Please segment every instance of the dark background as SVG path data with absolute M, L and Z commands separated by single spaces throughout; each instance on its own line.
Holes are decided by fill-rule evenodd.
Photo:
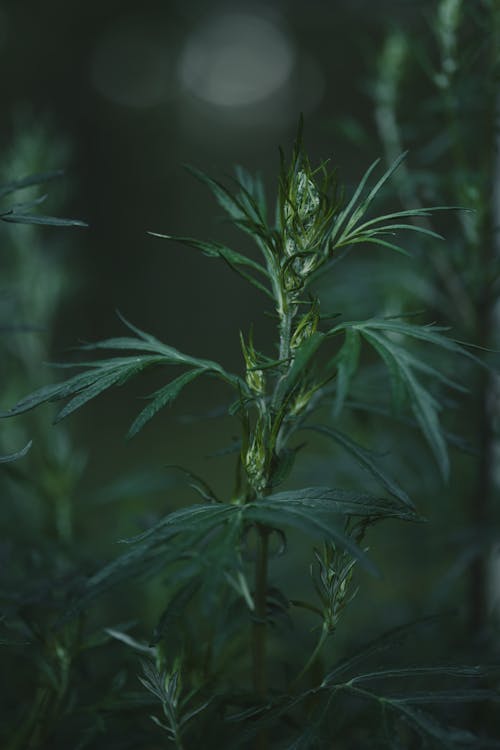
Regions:
M 433 34 L 425 16 L 426 3 L 407 2 L 190 2 L 41 2 L 1 2 L 0 7 L 0 49 L 3 61 L 1 145 L 10 147 L 19 111 L 27 111 L 35 118 L 49 116 L 74 149 L 68 173 L 74 187 L 71 211 L 90 222 L 90 231 L 67 242 L 76 247 L 70 260 L 80 282 L 61 324 L 63 342 L 76 335 L 89 339 L 118 326 L 113 320 L 115 307 L 135 322 L 180 346 L 189 345 L 201 355 L 232 356 L 238 347 L 227 340 L 253 316 L 254 295 L 227 272 L 184 248 L 146 237 L 146 230 L 220 238 L 225 229 L 216 225 L 220 212 L 204 189 L 181 166 L 188 162 L 220 178 L 230 173 L 235 162 L 263 173 L 270 190 L 276 185 L 279 145 L 287 149 L 293 140 L 300 112 L 305 113 L 305 141 L 313 159 L 332 157 L 345 181 L 354 180 L 381 151 L 358 146 L 362 128 L 374 135 L 372 84 L 383 35 L 394 25 L 421 25 L 424 34 Z
M 331 157 L 345 182 L 355 181 L 381 151 L 375 135 L 372 94 L 377 58 L 385 34 L 394 26 L 421 28 L 424 35 L 433 35 L 428 15 L 433 3 L 344 1 L 340 2 L 143 2 L 0 2 L 0 52 L 3 62 L 1 147 L 10 148 L 20 118 L 49 119 L 55 130 L 71 142 L 72 157 L 66 166 L 73 199 L 63 210 L 90 222 L 89 231 L 68 237 L 66 262 L 74 283 L 60 316 L 54 346 L 60 350 L 79 339 L 90 340 L 119 332 L 115 310 L 179 348 L 235 365 L 239 358 L 238 329 L 247 329 L 261 303 L 260 297 L 224 269 L 184 247 L 145 236 L 147 230 L 225 240 L 228 230 L 218 221 L 221 212 L 204 189 L 182 167 L 189 162 L 219 178 L 231 173 L 235 162 L 262 173 L 271 193 L 275 187 L 279 163 L 278 146 L 290 148 L 301 111 L 305 118 L 305 142 L 313 159 Z

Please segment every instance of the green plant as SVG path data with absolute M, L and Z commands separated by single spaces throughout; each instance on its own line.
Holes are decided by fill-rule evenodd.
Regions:
M 0 221 L 15 224 L 63 227 L 85 227 L 86 223 L 80 220 L 62 218 L 40 214 L 32 210 L 45 202 L 48 194 L 37 195 L 30 195 L 25 201 L 8 203 L 10 196 L 17 193 L 36 190 L 40 186 L 59 178 L 63 175 L 63 170 L 51 170 L 16 179 L 9 180 L 0 185 L 0 200 L 5 203 L 0 209 Z M 26 330 L 26 326 L 14 321 L 2 321 L 1 333 L 6 334 Z M 9 463 L 25 456 L 31 446 L 31 441 L 23 449 L 10 455 L 0 456 L 0 463 Z
M 404 148 L 411 148 L 413 169 L 401 169 L 396 186 L 403 206 L 415 208 L 422 204 L 422 194 L 443 196 L 447 202 L 470 206 L 473 211 L 459 213 L 456 222 L 447 229 L 448 245 L 431 256 L 416 284 L 408 277 L 406 305 L 424 304 L 452 326 L 456 337 L 498 351 L 498 265 L 500 257 L 498 238 L 498 186 L 500 170 L 497 123 L 500 34 L 500 12 L 497 2 L 466 3 L 460 0 L 440 0 L 430 20 L 434 34 L 424 42 L 399 28 L 388 35 L 379 60 L 377 79 L 374 88 L 376 121 L 383 146 L 389 161 Z M 447 584 L 466 584 L 462 596 L 466 599 L 469 636 L 475 642 L 495 641 L 495 620 L 488 581 L 490 560 L 496 558 L 495 546 L 498 535 L 498 480 L 494 457 L 498 451 L 498 374 L 474 370 L 461 372 L 461 380 L 473 394 L 468 409 L 461 412 L 462 423 L 475 425 L 477 458 L 467 473 L 456 466 L 458 478 L 442 501 L 441 548 L 449 550 Z M 462 510 L 455 527 L 449 523 L 450 505 Z M 413 107 L 407 94 L 410 89 L 419 109 Z M 426 228 L 433 228 L 434 220 L 425 220 Z
M 233 396 L 227 412 L 240 424 L 232 492 L 220 499 L 204 479 L 185 472 L 202 501 L 173 511 L 127 542 L 126 552 L 73 587 L 73 602 L 60 608 L 58 627 L 65 628 L 109 588 L 160 575 L 166 576 L 165 602 L 149 642 L 132 637 L 127 626 L 107 628 L 107 637 L 120 641 L 146 658 L 140 680 L 150 695 L 125 694 L 117 710 L 150 710 L 152 694 L 155 728 L 178 750 L 196 746 L 312 748 L 335 747 L 412 747 L 499 746 L 474 736 L 468 727 L 453 726 L 460 716 L 439 715 L 439 705 L 495 700 L 497 692 L 482 685 L 485 668 L 442 660 L 402 667 L 394 663 L 390 651 L 429 622 L 399 628 L 344 659 L 328 650 L 356 593 L 354 581 L 358 567 L 374 575 L 378 570 L 365 544 L 368 530 L 383 520 L 422 521 L 413 501 L 376 452 L 365 448 L 349 431 L 352 411 L 372 412 L 385 407 L 379 400 L 354 396 L 358 375 L 379 358 L 389 374 L 394 414 L 422 433 L 443 478 L 449 475 L 448 448 L 440 418 L 442 394 L 464 390 L 441 363 L 440 368 L 421 356 L 423 346 L 480 364 L 479 360 L 438 325 L 420 325 L 402 316 L 347 320 L 323 311 L 314 284 L 359 243 L 404 252 L 397 235 L 408 230 L 438 240 L 438 233 L 411 220 L 428 218 L 435 209 L 418 207 L 370 217 L 370 209 L 402 161 L 401 157 L 369 187 L 379 162 L 370 167 L 348 200 L 326 162 L 314 169 L 298 136 L 289 165 L 283 156 L 274 217 L 269 218 L 261 180 L 238 168 L 235 193 L 196 170 L 237 228 L 252 238 L 259 252 L 259 260 L 218 243 L 154 234 L 190 246 L 224 262 L 269 299 L 277 331 L 275 352 L 263 353 L 256 347 L 252 333 L 240 338 L 245 368 L 242 376 L 227 371 L 220 363 L 184 354 L 122 319 L 130 334 L 83 346 L 82 351 L 106 351 L 118 354 L 79 363 L 80 371 L 62 382 L 45 386 L 21 400 L 5 416 L 17 416 L 47 402 L 67 401 L 55 417 L 58 422 L 106 390 L 149 368 L 177 365 L 184 371 L 152 394 L 128 431 L 134 436 L 163 408 L 172 402 L 188 384 L 205 374 L 222 381 Z M 324 436 L 371 476 L 367 490 L 323 485 L 293 488 L 290 482 L 296 461 L 307 451 L 302 435 Z M 272 560 L 295 546 L 303 547 L 304 538 L 313 538 L 310 590 L 304 597 L 272 580 Z M 310 651 L 303 652 L 304 617 L 315 617 L 319 634 Z M 122 735 L 116 747 L 144 747 L 152 729 L 144 729 L 135 742 Z M 104 697 L 93 713 L 94 721 L 111 711 Z M 299 636 L 287 629 L 295 621 Z M 285 650 L 275 634 L 284 634 Z M 432 714 L 419 706 L 435 705 Z
M 0 457 L 2 489 L 2 522 L 0 590 L 1 611 L 0 640 L 5 678 L 24 710 L 22 723 L 13 722 L 7 736 L 2 728 L 2 745 L 11 749 L 41 746 L 64 713 L 67 705 L 74 659 L 82 644 L 80 622 L 76 620 L 54 633 L 55 614 L 64 598 L 59 581 L 73 569 L 75 555 L 72 547 L 74 516 L 74 493 L 83 471 L 84 459 L 74 448 L 67 432 L 62 429 L 55 440 L 49 438 L 50 416 L 38 411 L 26 425 L 3 423 L 0 438 L 2 445 L 27 444 L 20 452 Z M 42 120 L 20 130 L 9 153 L 2 155 L 0 196 L 5 204 L 0 212 L 2 245 L 2 291 L 0 299 L 2 362 L 2 393 L 6 398 L 18 397 L 40 379 L 40 362 L 47 358 L 57 305 L 69 283 L 55 250 L 39 227 L 86 227 L 86 222 L 38 214 L 35 209 L 48 198 L 40 192 L 46 183 L 56 183 L 51 203 L 57 206 L 57 181 L 64 173 L 60 170 L 46 171 L 47 163 L 67 161 L 67 147 Z M 22 192 L 23 202 L 13 202 L 11 196 Z M 29 669 L 19 668 L 20 660 L 29 665 Z M 18 180 L 15 174 L 31 174 Z M 0 722 L 7 725 L 7 715 Z M 16 676 L 11 668 L 17 664 Z

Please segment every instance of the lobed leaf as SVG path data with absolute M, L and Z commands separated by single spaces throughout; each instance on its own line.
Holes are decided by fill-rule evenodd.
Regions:
M 395 627 L 376 638 L 363 647 L 356 653 L 351 656 L 341 660 L 334 667 L 323 679 L 322 686 L 332 686 L 338 683 L 338 678 L 347 672 L 350 672 L 357 665 L 366 661 L 375 655 L 379 655 L 391 650 L 402 644 L 419 629 L 434 624 L 443 619 L 443 615 L 434 615 L 417 620 Z
M 115 384 L 123 382 L 134 373 L 148 366 L 160 363 L 162 359 L 158 357 L 129 357 L 82 364 L 90 369 L 76 375 L 63 382 L 46 386 L 36 391 L 20 401 L 8 411 L 1 414 L 2 417 L 13 416 L 28 411 L 43 403 L 57 401 L 73 396 L 74 397 L 55 418 L 57 422 L 103 391 Z
M 392 495 L 411 508 L 415 508 L 414 504 L 406 492 L 402 489 L 398 483 L 384 472 L 377 464 L 374 459 L 375 454 L 360 445 L 345 434 L 339 431 L 329 427 L 321 425 L 307 425 L 302 429 L 309 429 L 320 433 L 329 437 L 339 444 L 348 452 L 352 455 L 361 466 L 369 471 Z
M 403 520 L 414 520 L 418 518 L 414 510 L 405 503 L 397 502 L 393 499 L 383 498 L 348 490 L 334 489 L 327 487 L 309 487 L 304 489 L 286 491 L 270 495 L 265 498 L 265 502 L 272 501 L 280 505 L 299 505 L 326 510 L 330 513 L 345 515 L 363 516 L 379 518 L 399 518 Z
M 337 544 L 350 553 L 366 570 L 374 575 L 378 575 L 378 570 L 362 549 L 358 547 L 349 536 L 342 531 L 330 520 L 328 512 L 323 507 L 319 512 L 317 507 L 315 514 L 311 513 L 311 507 L 292 503 L 288 504 L 274 503 L 267 498 L 259 503 L 245 505 L 245 519 L 261 523 L 278 528 L 283 525 L 295 528 L 310 536 L 317 538 L 325 538 Z
M 329 331 L 329 335 L 333 335 L 343 330 L 356 330 L 375 349 L 388 368 L 391 376 L 393 399 L 396 408 L 400 408 L 405 396 L 409 398 L 410 406 L 421 429 L 434 455 L 442 476 L 446 479 L 449 473 L 449 462 L 445 439 L 439 421 L 440 406 L 432 395 L 422 384 L 415 374 L 419 371 L 456 390 L 463 392 L 467 390 L 459 383 L 440 372 L 427 363 L 416 358 L 386 334 L 396 334 L 431 344 L 485 366 L 478 358 L 457 342 L 441 334 L 447 329 L 435 326 L 420 326 L 390 319 L 375 320 L 341 323 Z
M 354 329 L 346 329 L 344 343 L 332 363 L 336 365 L 337 372 L 336 387 L 334 406 L 334 417 L 338 417 L 341 412 L 347 396 L 351 382 L 358 368 L 361 345 L 360 334 Z
M 130 428 L 129 436 L 136 434 L 159 410 L 176 398 L 184 386 L 203 373 L 211 373 L 238 389 L 239 393 L 248 394 L 248 387 L 242 379 L 225 371 L 219 363 L 186 355 L 171 347 L 164 344 L 151 335 L 140 330 L 120 316 L 127 326 L 135 333 L 137 337 L 120 337 L 83 345 L 82 350 L 132 350 L 149 353 L 153 356 L 140 355 L 85 362 L 74 365 L 58 365 L 62 367 L 78 367 L 85 368 L 84 372 L 75 375 L 62 382 L 44 387 L 22 399 L 7 412 L 0 413 L 2 417 L 12 416 L 28 411 L 45 402 L 71 399 L 56 417 L 56 422 L 61 420 L 110 387 L 122 384 L 132 376 L 146 368 L 157 365 L 186 365 L 193 368 L 160 389 L 152 395 L 152 402 L 142 410 Z
M 202 241 L 194 238 L 172 235 L 161 234 L 153 232 L 147 232 L 152 236 L 172 240 L 200 250 L 207 256 L 222 259 L 229 265 L 231 269 L 240 275 L 268 296 L 274 299 L 268 288 L 255 278 L 241 270 L 240 266 L 246 266 L 269 278 L 269 274 L 264 266 L 220 243 Z
M 213 194 L 219 204 L 229 215 L 233 219 L 241 219 L 245 217 L 246 213 L 239 200 L 234 196 L 222 184 L 210 177 L 205 173 L 198 169 L 190 165 L 185 165 L 187 169 L 191 174 L 208 187 Z
M 244 507 L 244 517 L 248 520 L 256 521 L 280 528 L 281 525 L 290 525 L 310 535 L 326 537 L 348 551 L 372 573 L 376 573 L 376 568 L 349 535 L 339 529 L 332 520 L 332 516 L 365 516 L 371 518 L 396 518 L 414 521 L 417 517 L 413 510 L 403 503 L 344 490 L 337 490 L 326 487 L 311 487 L 298 490 L 294 490 L 272 494 Z
M 333 244 L 337 245 L 337 238 L 343 226 L 348 220 L 349 216 L 353 210 L 365 187 L 371 175 L 380 162 L 379 158 L 371 164 L 362 177 L 348 204 L 337 216 L 333 226 L 330 238 Z
M 266 269 L 256 261 L 235 251 L 220 243 L 209 241 L 203 241 L 195 238 L 175 235 L 162 234 L 149 231 L 148 234 L 155 237 L 171 240 L 201 250 L 207 257 L 218 258 L 227 258 L 236 265 L 240 264 L 245 265 L 268 277 Z
M 235 172 L 238 186 L 241 190 L 241 196 L 247 205 L 254 213 L 256 219 L 265 224 L 267 208 L 263 183 L 259 175 L 252 175 L 244 168 L 240 166 L 235 166 Z
M 154 364 L 158 364 L 158 358 L 154 358 L 132 358 L 136 360 L 126 366 L 122 363 L 115 368 L 106 369 L 105 374 L 99 377 L 99 379 L 75 395 L 58 413 L 54 421 L 56 423 L 60 421 L 106 390 L 115 385 L 121 385 L 138 372 L 145 368 Z
M 121 541 L 127 544 L 135 543 L 150 539 L 157 541 L 163 540 L 165 536 L 169 537 L 182 531 L 205 532 L 218 525 L 227 521 L 235 515 L 241 516 L 241 506 L 226 504 L 205 504 L 195 505 L 180 509 L 169 514 L 148 530 L 138 535 Z
M 141 411 L 132 424 L 127 434 L 128 437 L 133 437 L 143 428 L 145 424 L 153 418 L 158 411 L 174 401 L 186 385 L 187 385 L 206 371 L 202 369 L 196 369 L 187 372 L 172 381 L 165 386 L 154 392 L 149 398 L 153 400 Z
M 120 541 L 127 544 L 128 550 L 89 577 L 77 593 L 73 602 L 61 618 L 64 620 L 72 616 L 91 601 L 113 587 L 134 578 L 144 579 L 152 576 L 183 559 L 189 559 L 198 566 L 198 574 L 204 566 L 204 548 L 212 531 L 230 521 L 232 529 L 238 529 L 241 522 L 241 515 L 237 511 L 237 506 L 208 504 L 191 506 L 169 514 L 148 530 L 134 537 Z M 229 552 L 234 551 L 234 546 L 230 545 Z M 195 570 L 192 577 L 196 576 Z

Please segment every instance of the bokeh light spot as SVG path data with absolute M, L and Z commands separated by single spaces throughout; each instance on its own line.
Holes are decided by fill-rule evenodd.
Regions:
M 221 107 L 239 107 L 253 105 L 269 97 L 286 85 L 294 66 L 294 50 L 291 41 L 283 31 L 264 17 L 247 13 L 225 13 L 209 20 L 193 31 L 188 39 L 180 58 L 179 73 L 181 82 L 186 89 L 200 99 Z

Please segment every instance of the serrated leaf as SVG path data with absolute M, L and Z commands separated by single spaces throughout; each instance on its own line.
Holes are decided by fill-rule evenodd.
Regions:
M 249 395 L 247 385 L 243 379 L 226 371 L 218 362 L 194 357 L 184 354 L 170 346 L 164 344 L 151 335 L 143 331 L 132 324 L 119 313 L 118 314 L 120 318 L 128 328 L 138 335 L 142 340 L 158 347 L 156 351 L 167 358 L 171 358 L 172 363 L 184 364 L 212 372 L 226 382 L 239 389 L 244 393 Z
M 174 241 L 202 251 L 205 255 L 209 257 L 226 259 L 235 265 L 244 265 L 264 275 L 267 279 L 268 275 L 267 270 L 260 264 L 252 259 L 237 252 L 220 243 L 209 241 L 204 241 L 189 237 L 173 235 L 161 234 L 153 232 L 148 232 L 149 235 Z
M 129 544 L 139 542 L 147 539 L 162 540 L 165 535 L 169 536 L 173 533 L 178 533 L 182 531 L 206 531 L 213 527 L 228 520 L 233 516 L 241 514 L 242 510 L 240 506 L 225 504 L 205 504 L 193 505 L 170 513 L 148 530 L 138 535 L 120 541 Z
M 206 502 L 213 503 L 219 503 L 219 500 L 216 494 L 205 480 L 198 475 L 182 466 L 175 464 L 170 464 L 165 468 L 179 470 L 187 478 L 189 486 L 197 492 Z
M 362 467 L 366 469 L 395 497 L 412 509 L 416 508 L 406 492 L 400 487 L 398 483 L 384 472 L 377 464 L 374 459 L 376 458 L 375 454 L 362 446 L 343 433 L 339 431 L 329 427 L 321 425 L 306 425 L 303 429 L 310 429 L 325 435 L 329 437 L 342 446 L 345 450 L 351 454 Z
M 249 258 L 219 243 L 202 241 L 194 238 L 179 236 L 162 234 L 153 232 L 148 232 L 149 235 L 160 238 L 169 239 L 200 250 L 209 257 L 215 257 L 223 260 L 228 264 L 231 269 L 272 299 L 274 298 L 270 290 L 254 277 L 242 270 L 239 266 L 246 266 L 262 274 L 268 278 L 269 274 L 263 266 Z
M 407 323 L 396 320 L 382 319 L 383 320 L 373 319 L 361 325 L 372 330 L 382 330 L 420 340 L 464 357 L 483 367 L 488 367 L 481 359 L 473 354 L 463 345 L 457 341 L 442 333 L 450 330 L 446 327 L 440 326 L 433 324 L 423 326 Z
M 432 367 L 425 365 L 416 365 L 413 356 L 407 355 L 405 350 L 383 335 L 382 331 L 402 334 L 437 345 L 450 351 L 461 354 L 470 358 L 477 359 L 455 342 L 451 341 L 435 330 L 427 330 L 427 327 L 417 326 L 390 320 L 380 321 L 376 320 L 356 323 L 342 323 L 332 329 L 331 334 L 352 326 L 366 339 L 382 358 L 390 372 L 393 391 L 393 397 L 396 407 L 400 407 L 405 394 L 409 396 L 410 406 L 421 429 L 434 455 L 442 476 L 446 479 L 449 474 L 449 460 L 445 441 L 441 428 L 438 415 L 440 407 L 429 391 L 420 383 L 413 371 L 418 369 L 432 375 Z M 449 384 L 456 388 L 461 386 L 441 375 L 438 379 Z
M 439 406 L 435 400 L 427 390 L 423 388 L 413 375 L 409 368 L 402 367 L 402 370 L 405 374 L 405 381 L 409 394 L 411 407 L 416 419 L 420 426 L 434 454 L 443 478 L 447 479 L 449 475 L 449 458 L 445 440 L 441 431 L 438 415 Z
M 2 417 L 13 416 L 30 410 L 43 403 L 62 399 L 75 393 L 93 383 L 99 378 L 99 371 L 93 371 L 78 374 L 61 383 L 48 385 L 41 388 L 19 401 L 16 405 L 6 412 L 1 413 Z
M 264 222 L 266 218 L 267 207 L 266 204 L 264 188 L 262 180 L 259 175 L 253 175 L 247 171 L 244 167 L 236 165 L 235 172 L 238 186 L 241 190 L 241 195 L 246 201 L 247 207 L 251 209 L 255 214 L 255 218 Z
M 205 371 L 201 369 L 197 369 L 185 373 L 156 391 L 150 396 L 151 402 L 139 414 L 132 424 L 127 434 L 128 437 L 133 437 L 140 431 L 149 420 L 153 418 L 158 411 L 173 402 L 178 396 L 185 386 L 201 375 Z
M 440 382 L 452 389 L 462 393 L 468 393 L 469 389 L 456 381 L 450 378 L 440 371 L 423 360 L 413 356 L 410 352 L 400 347 L 394 347 L 392 342 L 385 345 L 390 349 L 392 349 L 394 356 L 405 362 L 411 368 L 421 372 L 438 382 Z
M 348 490 L 334 489 L 327 487 L 309 487 L 298 490 L 293 490 L 272 494 L 260 501 L 264 503 L 272 502 L 278 507 L 299 506 L 321 510 L 340 515 L 364 516 L 378 518 L 398 518 L 402 520 L 416 520 L 418 517 L 414 510 L 405 503 L 397 502 L 393 499 L 377 497 L 371 495 Z
M 401 371 L 398 360 L 387 346 L 385 340 L 371 332 L 363 330 L 362 335 L 371 345 L 380 356 L 389 371 L 391 382 L 391 387 L 393 406 L 396 413 L 399 413 L 402 407 L 406 393 L 405 383 Z
M 163 360 L 158 357 L 131 357 L 88 363 L 82 363 L 78 364 L 91 369 L 76 375 L 61 383 L 48 385 L 38 390 L 21 400 L 7 412 L 2 412 L 1 417 L 13 416 L 30 410 L 43 403 L 62 400 L 74 396 L 68 404 L 57 414 L 56 421 L 60 420 L 103 391 L 115 384 L 122 383 L 136 372 L 148 366 L 158 364 Z
M 363 647 L 356 653 L 351 656 L 341 660 L 325 677 L 322 683 L 323 687 L 336 685 L 340 676 L 350 671 L 357 665 L 369 659 L 373 656 L 386 652 L 402 644 L 418 629 L 437 623 L 443 619 L 443 615 L 434 615 L 411 622 L 394 628 L 373 640 Z
M 389 501 L 340 490 L 332 490 L 328 488 L 306 488 L 302 490 L 279 493 L 262 498 L 257 502 L 244 505 L 243 512 L 246 520 L 257 521 L 278 528 L 289 525 L 315 537 L 321 536 L 334 542 L 348 551 L 371 573 L 376 574 L 377 570 L 374 565 L 348 534 L 344 533 L 332 520 L 333 515 L 358 515 L 382 518 L 383 517 L 413 518 L 414 514 L 410 514 L 408 507 L 402 511 Z
M 58 365 L 62 367 L 81 367 L 87 370 L 59 383 L 43 387 L 21 400 L 7 412 L 1 413 L 0 416 L 11 416 L 25 412 L 47 401 L 56 401 L 73 397 L 57 416 L 55 421 L 59 421 L 113 385 L 120 385 L 133 375 L 145 368 L 155 365 L 187 365 L 194 368 L 193 373 L 187 373 L 158 391 L 153 402 L 139 416 L 133 426 L 135 432 L 181 390 L 185 384 L 203 372 L 210 372 L 235 388 L 241 393 L 248 394 L 248 387 L 242 379 L 225 371 L 218 362 L 192 357 L 164 344 L 148 334 L 124 321 L 128 327 L 137 334 L 138 338 L 126 337 L 114 338 L 83 346 L 83 350 L 133 350 L 149 352 L 155 356 L 117 357 L 105 360 L 79 363 L 72 365 Z
M 366 199 L 363 203 L 363 212 L 367 211 L 366 210 L 373 201 L 383 186 L 391 177 L 407 156 L 407 152 L 402 152 L 395 160 L 384 173 L 370 191 Z
M 248 520 L 255 521 L 278 528 L 282 526 L 291 526 L 314 538 L 325 538 L 336 543 L 351 554 L 369 572 L 374 575 L 378 575 L 378 569 L 361 549 L 329 519 L 326 514 L 318 513 L 314 516 L 307 510 L 302 507 L 292 506 L 281 508 L 276 505 L 259 503 L 258 505 L 248 505 L 245 512 L 245 516 Z
M 380 162 L 379 158 L 371 164 L 362 177 L 348 204 L 340 213 L 336 218 L 331 235 L 331 241 L 335 244 L 338 235 L 343 227 L 343 224 L 347 221 L 350 214 L 353 210 L 367 183 L 369 178 Z
M 115 385 L 122 384 L 132 376 L 146 367 L 152 364 L 158 364 L 158 358 L 134 358 L 136 361 L 131 364 L 127 365 L 120 364 L 117 368 L 110 371 L 106 370 L 105 374 L 93 383 L 78 393 L 58 412 L 54 421 L 56 423 L 60 421 L 106 390 Z
M 141 579 L 148 578 L 187 557 L 201 570 L 204 564 L 204 546 L 211 531 L 229 522 L 230 530 L 238 531 L 242 518 L 238 506 L 215 504 L 210 505 L 204 504 L 182 509 L 169 514 L 145 532 L 121 541 L 127 544 L 127 550 L 88 578 L 78 592 L 72 604 L 61 617 L 62 622 L 73 616 L 90 602 L 111 588 L 132 578 Z M 231 552 L 235 548 L 231 545 Z
M 185 165 L 187 170 L 208 187 L 215 197 L 220 206 L 227 212 L 232 219 L 241 219 L 245 217 L 245 212 L 239 201 L 221 184 L 200 170 L 190 165 Z
M 336 388 L 334 406 L 334 417 L 338 417 L 341 412 L 347 396 L 352 379 L 358 368 L 361 345 L 360 334 L 354 329 L 349 328 L 345 330 L 345 339 L 341 348 L 334 361 L 337 368 Z

